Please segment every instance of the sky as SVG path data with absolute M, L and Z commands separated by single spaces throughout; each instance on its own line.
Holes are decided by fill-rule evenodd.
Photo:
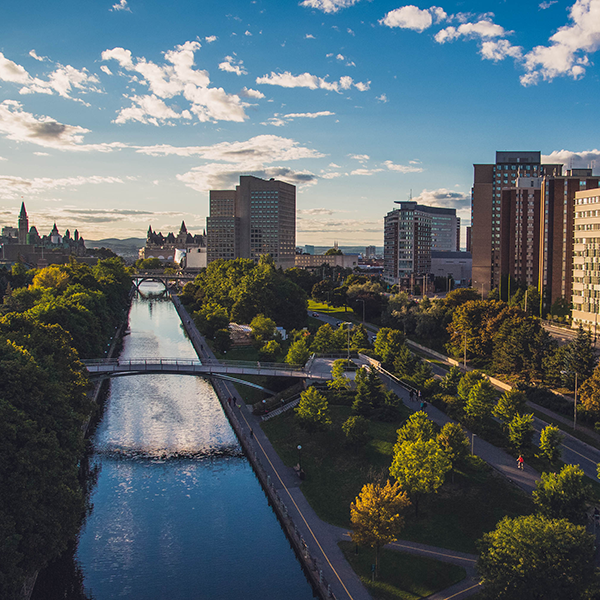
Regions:
M 0 225 L 15 225 L 22 200 L 39 234 L 48 234 L 55 220 L 60 231 L 77 229 L 85 239 L 144 237 L 150 224 L 155 231 L 178 233 L 182 219 L 191 233 L 202 233 L 208 213 L 208 189 L 234 189 L 240 174 L 279 179 L 297 185 L 297 245 L 383 245 L 383 216 L 394 208 L 394 201 L 414 200 L 430 205 L 456 208 L 464 226 L 470 223 L 470 198 L 474 163 L 494 163 L 496 150 L 542 151 L 544 160 L 600 172 L 599 97 L 600 0 L 472 1 L 406 4 L 384 0 L 198 0 L 42 1 L 4 2 L 0 14 Z

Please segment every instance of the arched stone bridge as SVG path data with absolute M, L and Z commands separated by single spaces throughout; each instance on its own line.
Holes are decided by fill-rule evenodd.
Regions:
M 270 392 L 261 386 L 232 377 L 236 375 L 258 375 L 270 377 L 290 377 L 320 381 L 327 381 L 333 379 L 330 370 L 312 369 L 310 364 L 303 368 L 285 364 L 236 361 L 221 361 L 206 359 L 201 361 L 196 359 L 142 358 L 136 358 L 131 360 L 115 359 L 95 359 L 82 361 L 86 367 L 90 378 L 100 378 L 157 373 L 217 377 L 237 382 Z
M 161 269 L 160 271 L 145 271 L 136 273 L 133 277 L 134 286 L 138 289 L 141 284 L 146 281 L 150 281 L 162 283 L 167 290 L 173 287 L 177 287 L 183 283 L 186 283 L 195 279 L 197 274 L 188 274 L 184 273 L 172 274 L 164 274 Z

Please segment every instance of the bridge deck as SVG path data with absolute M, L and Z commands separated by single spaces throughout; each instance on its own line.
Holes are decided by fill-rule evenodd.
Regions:
M 110 359 L 82 360 L 91 376 L 152 373 L 200 375 L 254 375 L 288 377 L 292 377 L 308 379 L 332 380 L 331 372 L 325 371 L 317 371 L 280 363 L 259 363 L 253 362 L 186 359 L 152 358 L 137 358 L 132 360 Z

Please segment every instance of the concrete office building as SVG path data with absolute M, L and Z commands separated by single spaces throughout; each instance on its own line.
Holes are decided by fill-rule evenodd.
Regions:
M 296 189 L 293 185 L 272 179 L 268 181 L 251 176 L 240 176 L 240 183 L 235 190 L 211 190 L 209 200 L 210 204 L 207 222 L 207 237 L 208 263 L 218 259 L 250 258 L 257 262 L 262 254 L 270 254 L 273 258 L 276 266 L 285 269 L 294 267 L 295 261 Z
M 561 296 L 570 301 L 574 192 L 598 186 L 598 177 L 593 177 L 590 169 L 571 169 L 563 176 L 563 164 L 541 164 L 541 152 L 496 152 L 496 164 L 475 164 L 472 204 L 471 248 L 473 263 L 472 272 L 473 286 L 487 294 L 491 289 L 500 287 L 502 276 L 510 275 L 517 280 L 542 290 L 546 307 Z
M 431 250 L 454 252 L 460 247 L 460 220 L 456 215 L 455 209 L 442 208 L 420 205 L 412 200 L 406 202 L 395 202 L 400 206 L 384 216 L 384 279 L 389 283 L 394 284 L 407 277 L 429 275 L 431 271 Z
M 572 282 L 572 323 L 574 328 L 581 325 L 594 331 L 596 336 L 598 323 L 598 313 L 600 309 L 600 188 L 575 193 L 574 220 L 573 267 Z

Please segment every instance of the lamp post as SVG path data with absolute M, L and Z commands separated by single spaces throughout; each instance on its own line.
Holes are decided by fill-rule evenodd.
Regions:
M 575 376 L 574 404 L 573 428 L 575 431 L 577 424 L 577 405 L 578 383 L 578 371 L 571 371 L 565 370 L 560 373 L 564 375 L 569 374 L 574 374 Z
M 349 364 L 350 360 L 350 326 L 353 324 L 350 322 L 344 322 L 343 325 L 347 325 L 347 364 Z
M 302 447 L 299 443 L 297 447 L 298 453 L 298 464 L 300 471 L 301 469 L 301 451 Z

